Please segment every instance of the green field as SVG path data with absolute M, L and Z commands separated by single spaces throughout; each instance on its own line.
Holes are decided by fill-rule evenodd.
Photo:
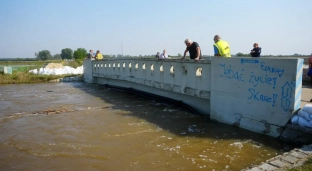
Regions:
M 36 68 L 40 66 L 32 65 L 10 65 L 8 66 L 12 67 L 12 71 L 24 71 L 28 70 L 28 71 Z M 3 72 L 4 71 L 4 67 L 8 65 L 0 65 L 0 72 Z
M 61 63 L 65 66 L 69 66 L 75 68 L 82 65 L 82 61 L 66 61 L 54 60 L 52 61 L 0 61 L 0 84 L 10 84 L 31 83 L 39 83 L 48 82 L 55 79 L 59 78 L 63 78 L 65 76 L 69 76 L 67 75 L 41 75 L 33 74 L 29 73 L 29 70 L 36 69 L 40 70 L 40 68 L 45 66 L 49 63 L 53 62 L 54 63 Z M 12 68 L 12 75 L 8 74 L 4 74 L 4 67 L 7 66 L 11 66 Z

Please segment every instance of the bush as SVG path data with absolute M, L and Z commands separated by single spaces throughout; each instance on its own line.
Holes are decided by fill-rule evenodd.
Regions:
M 64 66 L 69 66 L 73 68 L 76 68 L 82 65 L 83 65 L 83 60 L 77 60 L 73 61 L 68 61 L 64 63 Z

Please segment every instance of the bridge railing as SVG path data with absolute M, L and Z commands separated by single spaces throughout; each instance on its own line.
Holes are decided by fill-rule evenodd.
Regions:
M 183 61 L 176 59 L 165 59 L 161 60 L 149 59 L 116 59 L 114 60 L 107 60 L 93 61 L 93 68 L 92 72 L 94 77 L 103 77 L 113 79 L 117 79 L 140 84 L 174 92 L 199 97 L 199 98 L 210 99 L 210 75 L 211 71 L 210 60 L 204 60 L 197 62 L 192 61 L 194 60 L 183 60 Z

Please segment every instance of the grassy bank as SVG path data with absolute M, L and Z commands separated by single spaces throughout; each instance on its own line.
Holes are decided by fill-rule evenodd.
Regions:
M 57 63 L 61 63 L 65 66 L 69 66 L 75 68 L 82 65 L 82 61 L 59 61 L 61 60 L 55 61 L 56 60 L 52 61 L 0 61 L 0 66 L 7 66 L 11 66 L 13 71 L 12 75 L 6 74 L 3 73 L 3 67 L 2 67 L 2 71 L 0 67 L 0 83 L 1 84 L 11 84 L 32 83 L 41 83 L 48 82 L 55 79 L 62 78 L 66 76 L 73 76 L 71 75 L 45 75 L 33 74 L 29 73 L 29 70 L 36 69 L 40 70 L 39 69 L 52 62 Z
M 40 75 L 32 74 L 25 72 L 15 72 L 11 75 L 5 74 L 4 75 L 2 71 L 2 73 L 0 73 L 0 84 L 12 84 L 29 83 L 41 83 L 48 82 L 51 80 L 64 77 L 65 76 L 55 75 Z

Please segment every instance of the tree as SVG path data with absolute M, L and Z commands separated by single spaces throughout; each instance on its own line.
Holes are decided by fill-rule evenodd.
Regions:
M 240 52 L 236 54 L 236 56 L 241 57 L 247 57 L 252 55 L 249 54 L 244 54 Z
M 59 54 L 55 54 L 53 57 L 53 59 L 61 59 L 61 55 Z
M 49 50 L 41 50 L 43 51 L 39 51 L 39 53 L 37 55 L 38 60 L 47 60 L 52 58 L 52 55 L 51 55 Z
M 87 50 L 83 48 L 78 48 L 78 49 L 74 51 L 73 55 L 74 59 L 79 60 L 80 59 L 84 59 L 87 55 Z
M 181 57 L 182 56 L 179 52 L 178 55 L 178 57 Z
M 239 57 L 241 56 L 244 56 L 244 54 L 240 52 L 235 55 Z
M 69 48 L 66 48 L 61 50 L 61 55 L 62 59 L 72 59 L 73 57 L 73 50 Z
M 104 55 L 103 53 L 103 58 L 110 58 L 112 56 L 110 55 Z

